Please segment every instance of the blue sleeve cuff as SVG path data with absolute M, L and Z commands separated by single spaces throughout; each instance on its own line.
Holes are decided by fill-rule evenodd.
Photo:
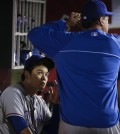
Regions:
M 24 129 L 28 127 L 27 123 L 24 118 L 17 116 L 9 116 L 11 117 L 7 117 L 8 121 L 10 122 L 14 129 L 17 134 L 18 134 Z

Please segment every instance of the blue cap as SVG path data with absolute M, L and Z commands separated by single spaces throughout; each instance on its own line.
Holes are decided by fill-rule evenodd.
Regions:
M 43 65 L 47 67 L 49 71 L 54 68 L 54 64 L 53 60 L 48 57 L 44 57 L 38 54 L 34 54 L 36 55 L 33 55 L 25 61 L 24 68 L 24 70 L 28 70 L 32 67 L 39 66 L 39 65 Z
M 89 20 L 98 19 L 98 18 L 106 15 L 107 16 L 113 15 L 115 13 L 107 11 L 107 8 L 105 4 L 100 0 L 91 0 L 86 4 L 85 4 L 83 8 L 81 14 L 82 12 L 82 19 L 85 20 Z

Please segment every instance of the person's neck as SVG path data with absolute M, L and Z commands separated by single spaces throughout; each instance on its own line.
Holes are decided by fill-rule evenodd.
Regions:
M 36 90 L 34 89 L 32 88 L 34 87 L 30 87 L 32 86 L 27 83 L 28 82 L 23 81 L 21 82 L 20 83 L 25 91 L 26 91 L 28 95 L 32 96 L 36 94 Z
M 93 26 L 89 28 L 89 30 L 94 29 L 98 29 L 102 30 L 102 28 L 98 25 L 94 26 Z

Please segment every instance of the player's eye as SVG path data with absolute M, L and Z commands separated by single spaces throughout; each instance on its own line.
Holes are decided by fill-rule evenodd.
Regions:
M 45 76 L 48 77 L 49 73 L 45 73 Z
M 38 75 L 43 75 L 43 72 L 37 72 Z

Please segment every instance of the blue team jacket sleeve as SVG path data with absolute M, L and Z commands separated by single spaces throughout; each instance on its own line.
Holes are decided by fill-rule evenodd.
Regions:
M 56 21 L 48 23 L 45 24 L 40 26 L 41 27 L 37 27 L 31 30 L 28 34 L 28 38 L 34 46 L 35 47 L 44 53 L 51 57 L 54 57 L 58 51 L 59 52 L 65 45 L 67 45 L 74 35 L 74 34 L 70 32 L 66 32 L 65 29 L 66 31 L 66 22 L 63 20 L 58 20 L 60 21 Z
M 9 122 L 10 122 L 14 129 L 17 134 L 18 134 L 24 129 L 28 127 L 27 123 L 26 122 L 22 117 L 16 116 L 10 116 L 8 117 L 7 118 Z

